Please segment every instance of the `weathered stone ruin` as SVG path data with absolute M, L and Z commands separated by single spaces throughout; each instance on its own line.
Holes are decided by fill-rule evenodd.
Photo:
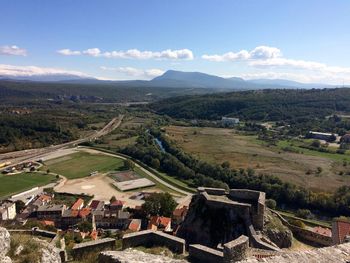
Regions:
M 199 244 L 214 249 L 218 249 L 228 243 L 238 238 L 243 235 L 249 237 L 249 246 L 269 250 L 278 251 L 279 247 L 262 234 L 264 228 L 265 208 L 265 193 L 256 191 L 241 189 L 232 189 L 228 191 L 224 189 L 210 188 L 206 188 L 200 187 L 197 194 L 193 196 L 188 213 L 183 223 L 180 227 L 177 233 L 178 236 L 185 239 L 187 244 Z

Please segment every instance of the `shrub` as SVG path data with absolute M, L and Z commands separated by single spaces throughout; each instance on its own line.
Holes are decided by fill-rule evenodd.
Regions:
M 310 210 L 306 209 L 298 209 L 296 213 L 296 216 L 301 218 L 308 219 L 312 218 L 313 216 L 312 212 Z
M 267 199 L 265 203 L 268 208 L 275 209 L 277 204 L 275 200 L 273 199 Z
M 294 220 L 290 220 L 289 223 L 293 225 L 301 228 L 305 228 L 306 226 L 301 220 L 297 220 L 293 219 Z

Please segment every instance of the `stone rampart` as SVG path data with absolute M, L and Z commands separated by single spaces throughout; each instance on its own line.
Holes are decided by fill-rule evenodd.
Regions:
M 307 241 L 309 241 L 317 244 L 323 246 L 329 246 L 333 245 L 333 242 L 332 237 L 327 236 L 314 232 L 310 230 L 299 227 L 291 224 L 282 216 L 277 212 L 273 210 L 270 211 L 275 214 L 281 221 L 284 225 L 288 227 L 293 233 L 296 236 Z
M 257 191 L 245 189 L 231 189 L 229 192 L 229 196 L 233 199 L 239 201 L 247 201 L 252 202 L 251 215 L 252 213 L 252 221 L 256 229 L 261 230 L 263 229 L 264 221 L 265 205 L 265 201 L 266 197 L 264 192 Z
M 150 247 L 155 246 L 166 246 L 172 251 L 176 253 L 183 254 L 185 253 L 185 240 L 165 233 L 158 231 L 148 230 L 127 234 L 123 236 L 122 241 L 122 245 L 123 249 L 140 246 Z
M 198 187 L 198 189 L 197 189 L 199 193 L 205 192 L 211 195 L 226 195 L 227 193 L 227 192 L 225 189 L 221 188 L 216 188 L 202 187 Z
M 112 238 L 104 238 L 98 240 L 81 243 L 74 246 L 72 250 L 72 254 L 74 259 L 78 259 L 82 257 L 84 253 L 89 252 L 107 250 L 115 250 L 116 240 Z
M 191 260 L 191 262 L 196 262 L 201 263 L 199 262 L 212 263 L 222 263 L 224 255 L 223 252 L 214 249 L 198 244 L 193 244 L 189 246 L 189 256 Z
M 232 241 L 225 244 L 224 243 L 224 248 L 223 252 L 224 256 L 223 261 L 225 263 L 230 263 L 245 259 L 246 259 L 248 255 L 249 243 L 249 238 L 243 235 L 238 238 Z

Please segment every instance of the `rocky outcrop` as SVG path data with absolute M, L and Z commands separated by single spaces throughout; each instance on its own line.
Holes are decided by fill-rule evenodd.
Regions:
M 331 263 L 345 263 L 349 262 L 350 258 L 350 244 L 346 243 L 341 245 L 316 249 L 302 251 L 296 252 L 287 252 L 283 254 L 276 256 L 269 257 L 261 259 L 252 258 L 238 262 L 242 263 L 259 263 L 263 262 L 268 263 Z
M 34 238 L 29 241 L 40 245 L 36 247 L 40 248 L 37 252 L 36 250 L 29 252 L 33 252 L 37 255 L 41 255 L 37 258 L 40 259 L 40 263 L 61 263 L 61 260 L 58 249 L 51 245 L 46 241 L 36 238 Z M 0 227 L 0 263 L 11 263 L 12 261 L 11 257 L 6 256 L 11 248 L 11 237 L 7 229 Z M 23 253 L 22 253 L 26 248 L 27 252 L 29 247 L 25 248 L 28 243 L 24 243 L 17 246 L 18 247 L 13 247 L 14 251 L 14 256 L 12 256 L 15 262 L 17 257 L 21 257 Z
M 156 263 L 188 263 L 187 261 L 183 260 L 178 260 L 163 256 L 159 255 L 148 254 L 141 251 L 129 249 L 122 251 L 107 251 L 100 253 L 99 257 L 98 258 L 98 263 L 151 263 L 149 262 Z
M 10 249 L 11 244 L 11 240 L 9 232 L 8 233 L 7 229 L 0 227 L 0 263 L 8 263 L 12 262 L 10 258 L 6 256 L 6 255 Z
M 280 248 L 287 248 L 291 247 L 293 238 L 293 234 L 289 228 L 283 225 L 280 219 L 273 214 L 268 210 L 265 213 L 265 221 L 264 228 L 263 232 L 264 236 L 268 237 L 270 240 Z
M 41 252 L 41 263 L 61 263 L 61 259 L 59 254 L 59 250 L 57 248 L 43 240 L 36 239 L 36 241 L 41 243 L 42 247 Z

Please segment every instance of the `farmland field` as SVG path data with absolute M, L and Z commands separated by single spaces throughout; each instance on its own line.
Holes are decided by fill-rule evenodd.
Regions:
M 60 174 L 64 176 L 69 179 L 73 179 L 85 177 L 90 175 L 90 173 L 95 171 L 102 172 L 106 172 L 115 170 L 119 170 L 123 165 L 123 161 L 120 159 L 105 155 L 101 154 L 92 154 L 84 152 L 80 152 L 69 155 L 55 159 L 45 162 L 45 166 L 44 169 L 49 169 L 51 172 Z
M 257 174 L 273 174 L 286 181 L 295 183 L 317 191 L 324 190 L 331 191 L 345 184 L 350 186 L 350 165 L 344 166 L 343 161 L 350 156 L 337 154 L 325 154 L 314 151 L 305 150 L 303 154 L 283 151 L 277 146 L 271 146 L 269 147 L 255 137 L 237 134 L 233 129 L 191 127 L 169 126 L 165 128 L 170 139 L 176 141 L 179 146 L 186 152 L 190 153 L 199 158 L 212 163 L 216 163 L 220 164 L 225 161 L 229 162 L 232 168 L 251 168 L 255 170 Z M 343 175 L 339 175 L 339 171 L 343 171 Z M 320 173 L 315 172 L 320 168 Z
M 23 173 L 19 174 L 11 175 L 6 175 L 0 174 L 0 197 L 8 196 L 9 195 L 28 190 L 34 187 L 48 184 L 51 182 L 55 181 L 55 177 L 52 175 L 43 174 L 37 173 Z

